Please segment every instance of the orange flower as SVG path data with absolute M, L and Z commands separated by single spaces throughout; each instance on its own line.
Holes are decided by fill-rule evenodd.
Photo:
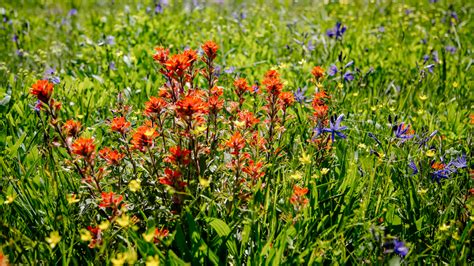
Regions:
M 177 54 L 172 56 L 166 61 L 166 65 L 165 63 L 167 69 L 170 73 L 168 74 L 172 75 L 174 74 L 179 77 L 183 77 L 186 70 L 191 65 L 189 61 L 189 57 L 187 55 L 183 54 Z
M 131 143 L 133 144 L 133 148 L 139 150 L 143 152 L 143 150 L 144 152 L 146 147 L 152 147 L 153 145 L 153 140 L 159 135 L 155 128 L 151 127 L 147 125 L 143 125 L 139 127 L 138 127 L 136 131 L 132 137 Z
M 123 196 L 115 194 L 114 192 L 102 192 L 101 195 L 101 202 L 99 205 L 100 208 L 105 208 L 109 207 L 118 208 L 119 204 L 122 202 L 123 198 Z
M 184 51 L 183 54 L 188 60 L 188 63 L 191 65 L 195 64 L 194 63 L 197 59 L 198 58 L 197 53 L 196 51 L 191 49 L 188 49 Z
M 251 89 L 247 82 L 245 78 L 239 78 L 235 80 L 233 84 L 236 88 L 235 92 L 240 99 L 244 93 L 251 90 Z
M 166 158 L 163 160 L 166 162 L 174 164 L 181 164 L 185 165 L 189 164 L 189 156 L 191 152 L 190 150 L 186 149 L 182 149 L 178 146 L 174 147 L 172 147 L 169 149 L 171 154 Z
M 305 195 L 309 192 L 308 188 L 303 188 L 296 185 L 294 185 L 293 189 L 293 193 L 290 199 L 291 204 L 300 205 L 304 206 L 305 205 L 309 202 Z
M 0 251 L 0 266 L 8 266 L 9 264 L 8 259 L 9 258 L 5 255 Z
M 169 49 L 166 49 L 162 47 L 156 47 L 155 49 L 156 53 L 153 55 L 153 59 L 163 65 L 167 62 L 169 53 Z
M 131 123 L 126 121 L 127 120 L 123 117 L 114 117 L 110 125 L 111 126 L 111 130 L 117 132 L 124 134 L 128 129 L 130 127 Z
M 176 111 L 178 115 L 179 116 L 183 118 L 190 118 L 195 114 L 202 114 L 206 113 L 207 105 L 201 98 L 196 95 L 193 95 L 189 94 L 182 99 L 177 102 L 176 105 Z
M 147 116 L 157 115 L 161 114 L 166 107 L 167 106 L 167 102 L 163 99 L 152 96 L 149 101 L 145 103 L 145 109 L 144 114 Z
M 279 74 L 276 70 L 269 70 L 265 75 L 264 79 L 262 82 L 266 87 L 269 94 L 275 95 L 279 95 L 281 92 L 283 88 L 283 84 L 280 79 Z
M 206 41 L 201 47 L 204 52 L 209 59 L 212 60 L 217 56 L 218 45 L 212 41 Z
M 93 154 L 95 147 L 94 143 L 92 138 L 88 138 L 80 137 L 73 143 L 71 147 L 72 153 L 86 158 L 90 158 Z
M 245 140 L 240 133 L 241 132 L 235 132 L 231 138 L 226 142 L 226 146 L 234 150 L 230 153 L 237 156 L 242 148 L 243 149 L 245 146 Z
M 323 100 L 330 98 L 324 90 L 320 90 L 322 91 L 317 92 L 314 94 L 314 98 L 312 102 L 312 107 L 316 109 L 316 106 L 324 105 L 325 103 L 325 101 Z
M 245 110 L 238 112 L 239 120 L 240 122 L 244 122 L 247 129 L 252 127 L 257 124 L 260 120 L 254 116 L 254 115 L 252 112 Z
M 431 166 L 432 169 L 437 170 L 441 170 L 445 168 L 445 164 L 438 162 L 434 162 Z
M 30 92 L 31 94 L 36 96 L 39 100 L 47 104 L 52 95 L 54 85 L 47 80 L 39 80 L 34 84 L 33 84 L 31 89 Z
M 155 238 L 161 239 L 162 239 L 168 236 L 169 232 L 170 231 L 164 228 L 160 229 L 156 228 L 154 233 L 155 239 L 156 242 L 157 239 Z
M 292 105 L 294 102 L 295 101 L 294 94 L 290 92 L 282 92 L 279 96 L 279 98 L 283 107 L 284 110 L 288 107 Z
M 253 179 L 258 179 L 264 176 L 265 174 L 261 169 L 263 165 L 263 162 L 254 162 L 253 160 L 249 160 L 248 166 L 245 167 L 241 170 L 246 173 Z
M 170 186 L 175 186 L 176 183 L 178 186 L 178 188 L 183 188 L 188 184 L 185 182 L 181 182 L 180 180 L 181 174 L 182 176 L 181 172 L 177 171 L 175 171 L 169 168 L 165 168 L 164 172 L 165 174 L 165 176 L 159 178 L 159 182 L 162 184 Z
M 327 116 L 328 110 L 328 106 L 324 105 L 316 105 L 318 106 L 314 106 L 314 111 L 313 115 L 317 118 L 321 119 Z
M 76 137 L 80 131 L 81 127 L 81 123 L 77 121 L 70 119 L 71 120 L 67 120 L 62 127 L 62 131 L 66 136 L 71 137 Z
M 91 239 L 89 244 L 89 248 L 93 248 L 97 245 L 101 245 L 100 244 L 102 241 L 102 233 L 100 228 L 98 227 L 96 227 L 88 226 L 87 229 L 91 234 L 92 235 L 92 239 Z
M 324 70 L 323 68 L 319 66 L 315 66 L 312 70 L 311 73 L 315 78 L 318 81 L 322 78 L 324 77 Z
M 121 160 L 125 157 L 125 154 L 119 153 L 119 152 L 115 150 L 111 150 L 110 148 L 106 147 L 99 151 L 99 156 L 107 162 L 108 164 L 113 165 L 118 165 Z

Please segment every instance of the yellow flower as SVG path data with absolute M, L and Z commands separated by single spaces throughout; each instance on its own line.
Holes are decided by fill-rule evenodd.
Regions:
M 302 178 L 302 176 L 301 172 L 297 171 L 295 172 L 291 175 L 290 176 L 291 180 L 292 179 L 298 180 Z
M 372 106 L 371 109 L 372 111 L 376 111 L 377 110 L 377 106 Z
M 452 238 L 458 241 L 460 240 L 460 236 L 459 236 L 458 232 L 454 232 L 452 235 Z
M 435 155 L 435 150 L 431 149 L 427 151 L 426 152 L 426 156 L 429 157 L 434 157 Z
M 358 92 L 354 92 L 353 95 L 355 97 L 359 95 L 359 93 Z
M 152 258 L 152 256 L 148 256 L 146 262 L 146 266 L 159 266 L 160 264 L 159 256 L 157 255 L 153 256 Z
M 442 231 L 448 231 L 450 227 L 449 225 L 443 224 L 444 225 L 440 226 L 439 230 Z
M 326 175 L 329 171 L 329 169 L 327 168 L 322 168 L 321 170 L 321 174 L 324 175 Z
M 135 250 L 136 249 L 131 248 L 127 251 L 126 255 L 127 259 L 127 263 L 130 265 L 134 265 L 134 264 L 137 260 L 137 254 Z
M 303 150 L 301 157 L 300 156 L 299 160 L 301 163 L 306 165 L 307 164 L 311 164 L 311 159 L 309 155 L 307 155 Z
M 111 223 L 107 220 L 105 221 L 104 221 L 101 223 L 100 223 L 98 227 L 102 230 L 105 230 L 109 228 L 110 224 Z
M 122 227 L 126 227 L 131 224 L 130 223 L 131 221 L 129 216 L 125 214 L 122 215 L 116 219 L 117 224 Z
M 200 178 L 199 176 L 199 182 L 202 187 L 205 188 L 209 187 L 211 179 L 210 181 L 210 179 Z
M 152 242 L 154 238 L 154 233 L 155 229 L 151 229 L 153 230 L 149 230 L 148 232 L 142 234 L 143 237 L 146 242 Z
M 72 193 L 73 194 L 68 194 L 67 196 L 67 200 L 69 204 L 73 204 L 78 202 L 81 200 L 79 199 L 78 199 L 76 194 Z
M 92 239 L 92 235 L 90 231 L 86 229 L 81 229 L 80 231 L 80 235 L 81 241 L 82 241 L 86 242 L 91 240 Z
M 115 258 L 111 259 L 112 264 L 115 266 L 119 266 L 124 265 L 127 258 L 126 254 L 122 253 L 117 253 Z
M 423 195 L 427 193 L 428 189 L 418 189 L 417 193 L 418 191 L 418 194 Z
M 134 179 L 136 180 L 131 180 L 128 186 L 129 186 L 130 191 L 135 192 L 139 191 L 141 187 L 141 180 L 139 179 Z
M 423 101 L 427 100 L 428 97 L 425 95 L 421 94 L 420 96 L 419 94 L 419 99 Z
M 46 242 L 48 242 L 49 243 L 51 248 L 53 248 L 60 242 L 61 238 L 61 237 L 57 231 L 54 231 L 50 233 L 50 236 L 45 238 Z
M 13 202 L 16 197 L 15 195 L 7 195 L 7 198 L 4 202 L 4 204 L 8 205 L 9 204 L 13 203 Z
M 338 83 L 337 88 L 339 89 L 343 89 L 344 86 L 343 83 Z
M 452 88 L 457 88 L 459 86 L 458 82 L 454 81 L 456 82 L 453 82 L 452 86 L 454 87 Z

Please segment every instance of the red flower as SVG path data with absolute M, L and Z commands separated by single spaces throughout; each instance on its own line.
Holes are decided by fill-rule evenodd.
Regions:
M 161 114 L 166 107 L 167 106 L 167 102 L 163 99 L 152 96 L 149 101 L 145 103 L 145 109 L 144 114 L 147 116 L 157 115 Z
M 159 178 L 159 182 L 162 184 L 172 186 L 177 183 L 180 187 L 183 187 L 187 184 L 183 182 L 180 182 L 181 173 L 179 171 L 175 171 L 169 168 L 165 168 L 164 172 L 165 174 L 165 176 Z
M 312 70 L 311 73 L 315 78 L 318 81 L 322 78 L 324 77 L 324 70 L 323 68 L 319 66 L 315 66 Z
M 95 227 L 89 226 L 87 228 L 92 235 L 92 239 L 91 239 L 89 244 L 89 248 L 94 248 L 94 247 L 102 242 L 102 233 L 100 228 L 99 227 Z
M 73 143 L 71 147 L 72 153 L 86 158 L 90 158 L 95 150 L 95 146 L 92 138 L 88 138 L 80 137 Z
M 138 126 L 137 130 L 132 137 L 131 143 L 133 144 L 133 148 L 139 150 L 143 152 L 143 150 L 144 152 L 146 147 L 152 147 L 153 145 L 153 140 L 159 135 L 155 128 L 151 127 L 147 125 L 143 125 L 139 127 Z
M 328 110 L 328 106 L 324 105 L 317 105 L 319 106 L 314 106 L 314 111 L 313 115 L 317 118 L 322 119 L 327 116 Z
M 317 92 L 314 94 L 314 98 L 312 102 L 312 103 L 313 108 L 316 108 L 316 106 L 324 105 L 325 103 L 325 101 L 323 100 L 330 98 L 324 90 L 320 90 L 322 91 Z
M 186 118 L 190 118 L 195 114 L 203 114 L 207 112 L 207 104 L 201 98 L 196 95 L 189 94 L 182 99 L 177 102 L 176 105 L 176 111 L 178 115 L 179 116 L 186 119 Z
M 283 93 L 279 94 L 279 98 L 283 107 L 283 109 L 285 109 L 293 104 L 295 100 L 294 97 L 293 93 L 289 92 L 281 92 Z
M 113 119 L 110 125 L 111 126 L 111 130 L 123 134 L 127 131 L 131 124 L 129 121 L 128 123 L 124 117 L 117 117 Z
M 169 230 L 165 228 L 160 229 L 156 228 L 154 232 L 154 241 L 155 243 L 159 243 L 161 240 L 169 235 Z
M 167 69 L 170 73 L 168 74 L 172 75 L 174 74 L 179 77 L 183 77 L 186 70 L 191 65 L 189 59 L 188 55 L 182 54 L 177 54 L 175 55 L 174 55 L 166 61 L 166 65 L 165 63 Z
M 294 185 L 293 190 L 293 194 L 290 199 L 290 201 L 292 204 L 299 205 L 305 205 L 309 202 L 307 198 L 305 196 L 308 192 L 309 191 L 308 188 L 303 188 L 296 185 Z
M 441 170 L 445 168 L 445 164 L 437 162 L 434 162 L 431 166 L 432 169 L 437 170 Z
M 240 122 L 244 122 L 247 129 L 252 127 L 257 124 L 260 120 L 254 116 L 254 115 L 252 112 L 245 110 L 238 112 L 239 120 Z
M 263 162 L 254 162 L 253 160 L 249 160 L 248 166 L 245 167 L 241 170 L 246 173 L 253 179 L 258 179 L 264 176 L 265 174 L 261 169 L 263 165 Z
M 235 80 L 234 83 L 233 83 L 236 88 L 235 93 L 236 91 L 236 93 L 240 100 L 241 99 L 244 93 L 251 90 L 250 86 L 247 83 L 246 79 L 244 78 L 239 78 Z
M 123 196 L 115 194 L 114 192 L 102 192 L 101 195 L 101 202 L 99 205 L 100 208 L 105 208 L 109 207 L 118 208 L 119 204 L 122 202 L 123 198 Z
M 191 65 L 193 65 L 196 60 L 197 62 L 198 55 L 197 57 L 197 53 L 196 51 L 191 49 L 188 49 L 184 51 L 183 54 L 188 59 L 188 63 Z
M 71 137 L 76 137 L 80 131 L 81 127 L 81 123 L 77 121 L 70 119 L 65 122 L 62 127 L 62 131 L 66 136 Z
M 170 152 L 171 154 L 166 158 L 163 160 L 166 162 L 174 164 L 181 164 L 185 165 L 189 164 L 189 156 L 191 152 L 190 150 L 186 149 L 182 149 L 178 146 L 174 147 L 172 147 L 170 148 Z
M 231 138 L 226 142 L 226 146 L 234 150 L 230 153 L 237 156 L 241 150 L 245 147 L 245 139 L 241 136 L 240 132 L 235 132 Z
M 156 53 L 153 55 L 153 59 L 163 65 L 167 62 L 169 53 L 169 49 L 166 49 L 162 47 L 156 47 L 155 49 Z
M 121 160 L 125 157 L 125 154 L 119 153 L 119 152 L 115 150 L 111 150 L 110 148 L 106 147 L 99 151 L 99 156 L 107 162 L 108 164 L 113 165 L 118 165 Z
M 281 92 L 283 88 L 283 84 L 280 79 L 279 74 L 276 70 L 270 70 L 265 74 L 265 78 L 262 82 L 266 87 L 269 94 L 275 95 L 279 95 Z
M 212 60 L 216 58 L 218 49 L 219 48 L 217 44 L 212 41 L 206 41 L 201 47 L 204 52 L 209 59 Z
M 47 104 L 52 95 L 54 85 L 47 80 L 39 80 L 34 84 L 33 84 L 31 89 L 30 92 L 31 94 L 36 96 L 39 100 Z

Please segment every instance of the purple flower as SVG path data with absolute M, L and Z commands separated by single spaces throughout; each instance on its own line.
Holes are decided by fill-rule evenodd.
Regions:
M 413 171 L 412 175 L 414 175 L 418 174 L 419 171 L 416 165 L 413 160 L 411 162 L 410 160 L 409 166 L 412 170 Z
M 334 76 L 338 73 L 338 69 L 336 65 L 334 64 L 333 64 L 329 67 L 328 71 L 328 75 L 330 76 Z
M 116 66 L 114 61 L 111 61 L 109 64 L 109 69 L 113 71 L 117 70 L 116 69 Z
M 223 71 L 227 74 L 231 74 L 234 73 L 235 69 L 235 67 L 233 66 L 231 66 L 227 68 Z
M 312 41 L 313 40 L 309 40 L 307 45 L 306 47 L 309 52 L 310 50 L 310 52 L 315 50 L 315 46 Z
M 254 84 L 253 86 L 252 84 L 252 89 L 254 93 L 258 93 L 259 91 L 259 85 L 258 84 Z
M 402 141 L 405 141 L 409 139 L 413 138 L 413 135 L 409 133 L 410 127 L 410 125 L 405 125 L 405 123 L 401 123 L 396 127 L 395 132 L 395 136 L 398 138 L 402 139 Z
M 354 63 L 354 62 L 352 59 L 351 61 L 347 63 L 344 67 L 344 69 L 349 67 L 353 65 Z
M 435 63 L 439 63 L 438 51 L 437 53 L 437 51 L 433 51 L 432 54 L 432 58 Z
M 163 8 L 161 4 L 159 3 L 158 3 L 155 8 L 154 10 L 155 14 L 163 13 Z
M 456 47 L 452 46 L 446 46 L 445 48 L 447 52 L 452 53 L 450 54 L 455 54 L 456 50 L 457 50 Z
M 327 33 L 326 33 L 329 38 L 342 39 L 343 35 L 347 29 L 346 26 L 341 26 L 343 25 L 339 22 L 337 22 L 335 27 L 332 29 L 327 30 Z
M 430 56 L 428 55 L 424 55 L 423 58 L 423 62 L 424 60 L 423 64 L 425 64 L 430 58 Z
M 294 97 L 297 102 L 301 104 L 302 103 L 304 102 L 306 98 L 305 95 L 304 95 L 307 89 L 306 85 L 302 90 L 302 88 L 298 88 L 294 93 Z
M 409 250 L 405 245 L 405 243 L 401 241 L 396 240 L 395 239 L 393 243 L 394 245 L 394 253 L 402 257 L 404 257 L 408 254 Z
M 384 26 L 381 26 L 378 28 L 379 32 L 384 33 L 385 31 L 385 30 Z
M 55 71 L 56 72 L 55 68 L 49 68 L 45 70 L 45 76 L 49 76 L 54 75 Z
M 73 16 L 77 15 L 78 12 L 77 9 L 73 8 L 68 12 L 68 16 Z
M 60 78 L 57 76 L 55 76 L 48 79 L 52 82 L 52 83 L 56 85 L 60 83 Z
M 110 35 L 106 37 L 105 43 L 108 45 L 111 45 L 109 46 L 115 45 L 115 37 Z
M 455 159 L 448 163 L 447 167 L 452 168 L 453 166 L 455 170 L 465 168 L 467 167 L 466 155 L 464 153 L 462 156 Z
M 331 138 L 333 142 L 335 141 L 335 137 L 336 135 L 341 138 L 345 139 L 346 137 L 347 136 L 340 132 L 347 129 L 347 126 L 341 126 L 340 124 L 345 116 L 342 114 L 337 117 L 337 119 L 334 119 L 334 115 L 330 120 L 330 127 L 328 128 L 322 128 L 319 124 L 315 129 L 314 127 L 314 131 L 316 134 L 315 138 L 324 132 L 329 133 L 331 133 Z
M 351 71 L 347 71 L 343 76 L 344 80 L 348 82 L 354 80 L 354 77 Z
M 12 38 L 13 43 L 14 42 L 17 42 L 19 38 L 18 39 L 18 35 L 14 34 Z
M 433 73 L 435 65 L 433 64 L 429 64 L 431 65 L 428 65 L 424 68 L 429 69 L 427 70 L 431 73 Z

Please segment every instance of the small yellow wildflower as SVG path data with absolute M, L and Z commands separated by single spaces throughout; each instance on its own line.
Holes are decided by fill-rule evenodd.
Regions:
M 326 175 L 329 171 L 329 169 L 327 168 L 322 168 L 321 170 L 321 174 L 324 175 Z
M 57 231 L 54 231 L 50 233 L 50 236 L 45 238 L 46 242 L 49 243 L 51 248 L 53 248 L 60 242 L 61 238 L 61 237 Z
M 86 242 L 91 240 L 92 239 L 92 235 L 90 231 L 86 229 L 81 229 L 80 231 L 80 235 L 81 241 L 82 241 Z
M 428 189 L 418 189 L 417 193 L 421 195 L 423 195 L 427 193 Z
M 134 265 L 134 264 L 137 260 L 137 253 L 135 249 L 131 248 L 127 251 L 126 255 L 127 261 L 127 263 L 130 265 Z
M 67 200 L 69 204 L 73 204 L 78 202 L 81 200 L 79 199 L 78 199 L 76 194 L 72 193 L 73 194 L 68 194 L 67 196 Z
M 150 230 L 147 232 L 142 234 L 143 237 L 146 242 L 152 242 L 154 238 L 154 234 L 155 230 L 153 229 L 151 230 Z
M 452 86 L 454 87 L 452 88 L 458 88 L 459 85 L 458 82 L 454 81 L 456 82 L 453 82 Z
M 202 187 L 205 188 L 209 187 L 210 185 L 210 181 L 211 181 L 210 179 L 200 178 L 199 177 L 199 182 Z
M 146 266 L 159 266 L 160 264 L 159 256 L 157 255 L 153 256 L 152 258 L 152 256 L 148 256 L 146 262 Z
M 141 180 L 139 179 L 134 179 L 136 180 L 131 180 L 128 186 L 129 186 L 130 191 L 135 192 L 139 191 L 141 187 Z
M 123 253 L 117 253 L 115 258 L 112 258 L 111 261 L 114 266 L 119 266 L 124 265 L 127 258 L 127 255 Z
M 448 231 L 450 227 L 449 225 L 444 224 L 440 226 L 439 230 L 442 231 Z
M 98 227 L 102 230 L 104 231 L 105 230 L 109 228 L 110 224 L 111 223 L 107 220 L 103 221 L 102 223 L 100 223 Z
M 302 176 L 301 172 L 297 171 L 295 172 L 291 175 L 290 176 L 291 179 L 298 180 L 302 178 Z
M 303 151 L 301 157 L 300 156 L 299 161 L 303 164 L 308 165 L 306 164 L 311 164 L 311 157 L 308 155 Z
M 458 232 L 454 232 L 452 235 L 452 238 L 458 241 L 460 240 L 460 236 L 459 236 Z
M 339 89 L 343 89 L 344 86 L 343 83 L 338 83 L 337 88 Z
M 420 96 L 419 94 L 419 99 L 422 101 L 424 101 L 428 99 L 428 96 L 426 95 L 421 94 Z
M 122 227 L 126 227 L 130 225 L 131 221 L 129 216 L 125 214 L 122 215 L 116 219 L 117 224 Z
M 9 204 L 13 203 L 13 202 L 16 197 L 15 195 L 7 195 L 7 198 L 4 202 L 4 204 L 8 205 Z
M 435 155 L 435 150 L 431 149 L 427 151 L 426 152 L 426 156 L 429 157 L 434 157 Z

